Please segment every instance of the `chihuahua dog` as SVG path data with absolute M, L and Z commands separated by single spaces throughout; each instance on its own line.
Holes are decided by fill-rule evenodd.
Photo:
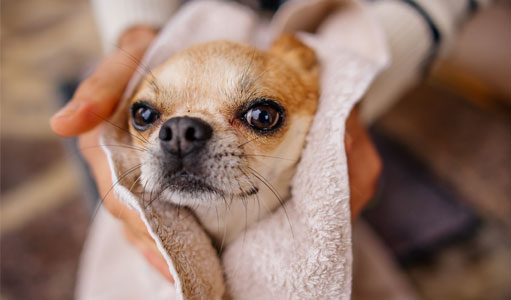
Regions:
M 290 182 L 305 142 L 305 138 L 317 107 L 318 97 L 318 67 L 314 52 L 292 35 L 285 35 L 278 38 L 267 53 L 251 46 L 227 41 L 215 41 L 193 46 L 177 54 L 148 74 L 139 86 L 131 99 L 130 132 L 142 139 L 133 139 L 132 145 L 146 149 L 138 156 L 141 164 L 140 182 L 146 192 L 163 201 L 190 208 L 216 243 L 228 243 L 252 223 L 262 218 L 284 202 L 290 192 Z

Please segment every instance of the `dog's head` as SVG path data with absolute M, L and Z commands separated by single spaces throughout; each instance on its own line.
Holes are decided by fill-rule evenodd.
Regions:
M 272 195 L 278 193 L 284 196 L 287 192 L 290 179 L 300 155 L 306 135 L 317 106 L 318 95 L 316 58 L 313 51 L 292 36 L 281 36 L 267 53 L 250 46 L 224 41 L 216 41 L 194 46 L 179 53 L 147 75 L 131 99 L 131 115 L 130 130 L 134 138 L 132 143 L 146 149 L 141 156 L 141 184 L 162 200 L 192 207 L 209 207 L 259 197 L 263 194 Z

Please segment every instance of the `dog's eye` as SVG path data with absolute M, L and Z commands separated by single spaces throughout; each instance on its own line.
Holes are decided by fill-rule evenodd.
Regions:
M 248 124 L 254 128 L 261 131 L 268 131 L 274 129 L 279 123 L 281 116 L 280 109 L 277 105 L 272 102 L 263 103 L 252 106 L 245 114 L 245 119 Z
M 142 131 L 148 129 L 151 124 L 158 120 L 160 116 L 158 111 L 153 108 L 145 103 L 138 102 L 132 105 L 132 123 L 136 130 Z

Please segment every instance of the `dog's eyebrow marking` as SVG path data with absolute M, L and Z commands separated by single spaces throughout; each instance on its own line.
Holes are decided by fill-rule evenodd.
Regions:
M 158 83 L 158 79 L 151 70 L 144 66 L 144 70 L 146 70 L 146 73 L 142 81 L 142 82 L 146 81 L 148 82 L 151 89 L 158 97 L 159 93 L 160 95 L 161 89 Z
M 251 76 L 249 70 L 252 66 L 252 60 L 250 64 L 245 70 L 240 77 L 238 82 L 238 86 L 239 90 L 237 91 L 238 95 L 242 97 L 242 101 L 247 101 L 255 97 L 259 93 L 256 85 L 257 81 L 270 69 L 266 68 L 255 76 Z
M 158 85 L 156 81 L 156 79 L 154 79 L 150 81 L 151 90 L 153 91 L 156 96 L 156 97 L 160 96 L 161 92 L 161 88 Z
M 239 81 L 239 87 L 240 85 L 242 91 L 248 89 L 253 83 L 253 82 L 249 76 L 248 76 L 250 72 L 253 65 L 257 49 L 256 51 L 255 47 L 252 51 L 252 54 L 247 66 L 244 71 L 243 71 Z
M 249 90 L 253 85 L 254 84 L 253 80 L 246 75 L 248 74 L 243 73 L 240 78 L 238 84 L 238 88 L 240 89 L 240 93 L 242 93 Z
M 245 103 L 259 96 L 260 92 L 256 84 L 261 77 L 269 70 L 266 68 L 254 77 L 251 71 L 255 59 L 256 58 L 252 57 L 251 61 L 239 78 L 236 88 L 235 95 L 234 95 L 236 100 L 240 105 Z

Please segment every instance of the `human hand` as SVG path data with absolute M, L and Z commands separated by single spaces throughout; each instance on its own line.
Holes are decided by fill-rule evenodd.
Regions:
M 132 75 L 135 71 L 145 51 L 156 35 L 156 31 L 152 28 L 139 26 L 128 30 L 120 37 L 118 49 L 107 56 L 102 60 L 93 73 L 80 84 L 71 100 L 51 118 L 50 125 L 53 131 L 59 135 L 66 137 L 76 136 L 89 131 L 105 120 L 110 117 L 122 95 Z
M 122 95 L 141 58 L 149 45 L 156 36 L 156 31 L 148 27 L 135 27 L 125 32 L 120 39 L 118 49 L 103 59 L 93 73 L 81 83 L 70 102 L 51 118 L 50 125 L 54 132 L 62 136 L 69 137 L 80 135 L 79 144 L 83 156 L 89 164 L 96 182 L 100 195 L 104 197 L 103 204 L 109 212 L 123 223 L 127 238 L 141 251 L 148 261 L 167 278 L 172 281 L 167 265 L 163 257 L 157 249 L 144 224 L 136 212 L 125 207 L 114 195 L 110 190 L 113 184 L 105 153 L 99 148 L 99 133 L 101 128 L 99 124 L 110 117 Z
M 370 200 L 373 196 L 376 190 L 376 186 L 382 169 L 382 163 L 378 153 L 372 142 L 368 133 L 363 124 L 361 123 L 357 106 L 351 112 L 346 122 L 345 146 L 347 155 L 348 170 L 350 190 L 351 196 L 350 203 L 352 222 L 356 220 L 364 207 Z

